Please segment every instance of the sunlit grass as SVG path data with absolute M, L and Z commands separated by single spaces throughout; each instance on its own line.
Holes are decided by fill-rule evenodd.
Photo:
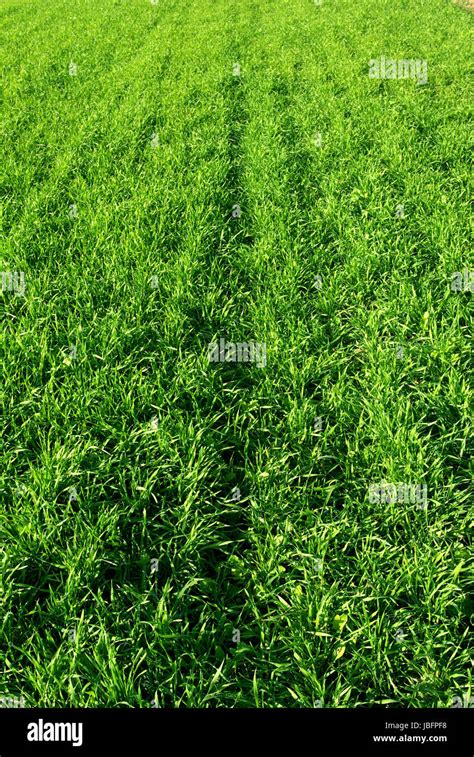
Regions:
M 447 2 L 368 0 L 279 1 L 161 0 L 156 6 L 145 0 L 51 0 L 47 4 L 6 0 L 0 8 L 0 174 L 1 270 L 25 272 L 25 297 L 7 290 L 0 294 L 2 375 L 1 498 L 1 696 L 24 696 L 27 706 L 210 706 L 239 707 L 450 706 L 455 696 L 470 697 L 468 560 L 469 493 L 472 479 L 471 292 L 451 290 L 452 273 L 472 269 L 469 235 L 469 17 Z M 428 81 L 369 79 L 367 61 L 380 56 L 428 60 Z M 266 344 L 267 364 L 207 362 L 208 344 L 219 339 Z M 369 486 L 380 481 L 427 485 L 427 509 L 412 503 L 370 503 Z

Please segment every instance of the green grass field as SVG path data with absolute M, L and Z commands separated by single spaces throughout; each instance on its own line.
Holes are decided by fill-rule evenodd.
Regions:
M 469 539 L 472 468 L 472 252 L 469 201 L 471 18 L 448 0 L 291 0 L 127 0 L 0 0 L 1 397 L 2 402 L 0 554 L 1 558 L 0 697 L 24 697 L 26 707 L 122 707 L 450 707 L 471 705 Z M 369 77 L 369 60 L 425 61 L 428 74 L 389 79 Z M 266 350 L 266 361 L 241 348 L 241 360 L 209 361 L 210 346 L 221 339 Z

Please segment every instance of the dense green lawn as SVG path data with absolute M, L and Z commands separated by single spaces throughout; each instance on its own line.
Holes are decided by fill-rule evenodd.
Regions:
M 324 0 L 319 7 L 309 0 L 81 0 L 2 0 L 0 7 L 0 142 L 2 375 L 0 696 L 24 696 L 27 706 L 214 706 L 237 707 L 451 706 L 454 701 L 470 702 L 468 544 L 472 400 L 470 371 L 472 300 L 468 273 L 453 287 L 453 273 L 473 270 L 469 231 L 469 15 L 446 0 Z M 383 57 L 427 62 L 428 80 L 369 78 L 369 61 Z M 266 362 L 209 362 L 208 346 L 220 339 L 266 347 Z M 401 497 L 368 495 L 379 481 L 417 486 L 427 498 Z

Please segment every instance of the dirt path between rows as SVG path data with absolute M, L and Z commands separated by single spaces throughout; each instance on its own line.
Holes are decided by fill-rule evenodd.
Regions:
M 453 0 L 455 3 L 470 12 L 474 12 L 474 0 Z

